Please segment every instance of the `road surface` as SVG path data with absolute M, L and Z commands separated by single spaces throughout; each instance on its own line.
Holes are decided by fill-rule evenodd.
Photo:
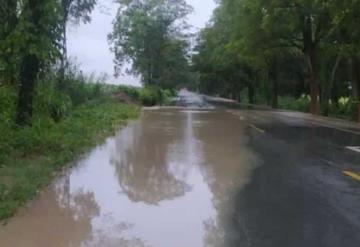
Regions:
M 360 182 L 345 173 L 356 174 L 360 169 L 360 154 L 345 147 L 360 145 L 360 131 L 344 126 L 293 113 L 252 110 L 229 111 L 211 108 L 207 103 L 205 109 L 199 108 L 198 101 L 202 96 L 191 95 L 190 105 L 197 108 L 165 108 L 144 110 L 140 120 L 133 123 L 86 156 L 25 208 L 5 226 L 0 226 L 0 246 L 19 247 L 112 247 L 116 246 L 189 247 L 305 247 L 360 247 Z M 186 93 L 184 99 L 187 103 Z

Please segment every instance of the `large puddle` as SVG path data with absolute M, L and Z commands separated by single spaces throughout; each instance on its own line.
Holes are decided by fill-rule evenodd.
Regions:
M 66 175 L 54 182 L 52 186 L 24 209 L 5 226 L 0 226 L 0 246 L 19 247 L 114 247 L 124 246 L 181 247 L 226 246 L 225 234 L 233 212 L 233 195 L 237 192 L 249 181 L 251 173 L 257 162 L 255 156 L 247 147 L 248 137 L 241 121 L 236 117 L 221 111 L 203 111 L 154 110 L 144 111 L 139 121 L 131 124 L 79 162 L 76 167 L 68 171 Z

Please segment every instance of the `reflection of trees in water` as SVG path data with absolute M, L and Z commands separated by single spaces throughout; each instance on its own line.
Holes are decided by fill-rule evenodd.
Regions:
M 205 246 L 225 246 L 226 239 L 232 236 L 229 228 L 229 224 L 233 219 L 234 207 L 234 196 L 250 179 L 251 172 L 256 166 L 258 162 L 253 152 L 246 146 L 248 138 L 243 127 L 239 121 L 229 114 L 220 113 L 214 114 L 206 114 L 198 115 L 197 119 L 206 123 L 201 125 L 195 129 L 196 136 L 202 143 L 203 156 L 205 162 L 201 168 L 204 178 L 210 189 L 213 195 L 212 201 L 217 213 L 217 217 L 204 222 L 205 233 L 204 240 Z
M 133 237 L 135 238 L 124 237 L 124 233 L 129 230 L 134 226 L 126 223 L 120 223 L 104 229 L 99 230 L 93 233 L 92 237 L 86 241 L 82 243 L 81 247 L 148 247 L 140 238 Z
M 204 247 L 223 247 L 225 243 L 225 233 L 223 228 L 218 226 L 214 219 L 209 219 L 204 222 L 204 229 L 205 233 L 203 241 L 204 241 Z
M 92 225 L 91 223 L 92 219 L 99 215 L 100 209 L 95 199 L 93 192 L 85 191 L 81 189 L 81 188 L 73 192 L 70 192 L 70 178 L 64 178 L 56 187 L 57 203 L 59 212 L 57 214 L 56 210 L 52 215 L 57 215 L 62 219 L 58 219 L 54 222 L 59 225 L 59 230 L 61 230 L 62 236 L 65 236 L 69 243 L 67 246 L 79 246 L 83 240 L 91 236 L 92 230 Z
M 138 202 L 142 202 L 150 204 L 156 204 L 164 200 L 170 200 L 182 196 L 190 189 L 188 185 L 178 177 L 170 167 L 168 158 L 171 147 L 174 143 L 181 142 L 182 134 L 182 117 L 178 114 L 162 114 L 158 112 L 145 112 L 140 123 L 131 126 L 123 130 L 116 140 L 116 149 L 112 156 L 112 162 L 115 166 L 122 192 L 126 194 L 131 201 Z
M 56 185 L 56 190 L 58 205 L 67 211 L 67 215 L 73 219 L 75 223 L 69 224 L 70 226 L 69 232 L 73 234 L 79 234 L 78 238 L 75 242 L 72 237 L 70 237 L 68 246 L 81 247 L 116 247 L 120 246 L 125 247 L 147 247 L 140 238 L 132 238 L 124 237 L 125 232 L 134 226 L 126 223 L 119 223 L 109 215 L 103 219 L 107 223 L 102 228 L 97 230 L 92 228 L 92 220 L 97 216 L 99 216 L 99 208 L 96 203 L 93 193 L 85 192 L 81 189 L 74 193 L 70 193 L 70 179 L 67 177 Z M 83 234 L 73 227 L 78 225 L 83 232 Z M 68 233 L 66 233 L 65 237 L 69 237 Z M 62 234 L 64 232 L 62 228 L 61 230 Z
M 91 219 L 99 214 L 100 209 L 96 202 L 93 192 L 87 192 L 80 188 L 77 191 L 73 192 L 70 191 L 70 183 L 71 181 L 69 176 L 66 177 L 56 184 L 56 188 L 57 200 L 59 207 L 63 209 L 68 211 L 68 212 L 75 220 L 82 219 L 87 219 L 91 220 Z
M 31 204 L 31 210 L 25 215 L 17 218 L 7 225 L 7 231 L 20 234 L 21 238 L 5 235 L 10 239 L 5 239 L 0 235 L 0 246 L 34 246 L 38 247 L 59 246 L 80 246 L 82 241 L 90 236 L 92 231 L 92 226 L 91 221 L 95 216 L 99 214 L 99 208 L 95 201 L 93 193 L 87 192 L 80 190 L 70 193 L 69 186 L 69 179 L 64 178 L 59 181 L 54 188 L 41 195 L 38 199 Z

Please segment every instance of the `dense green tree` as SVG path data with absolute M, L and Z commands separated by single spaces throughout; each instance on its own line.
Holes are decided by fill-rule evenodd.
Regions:
M 348 67 L 342 71 L 347 71 L 347 77 L 345 77 L 351 84 L 351 95 L 352 101 L 357 107 L 357 116 L 359 123 L 360 121 L 360 60 L 360 31 L 358 28 L 360 24 L 360 16 L 358 10 L 360 7 L 360 1 L 356 0 L 352 0 L 350 1 L 336 1 L 337 5 L 337 9 L 334 9 L 335 21 L 339 28 L 336 30 L 336 34 L 337 42 L 334 46 L 340 46 L 341 56 L 343 61 L 345 61 L 343 67 Z M 331 96 L 337 96 L 338 92 L 336 90 L 332 90 L 333 92 Z
M 141 75 L 143 81 L 145 85 L 155 85 L 167 88 L 172 87 L 181 82 L 185 83 L 189 74 L 189 67 L 187 55 L 187 47 L 186 36 L 183 31 L 187 26 L 185 18 L 191 10 L 190 6 L 184 1 L 160 0 L 143 1 L 141 0 L 121 0 L 120 7 L 114 25 L 114 31 L 109 35 L 109 39 L 112 45 L 112 49 L 115 54 L 115 68 L 117 74 L 121 73 L 124 64 L 129 62 L 132 68 L 127 72 L 137 75 Z
M 198 43 L 195 49 L 195 54 L 193 57 L 194 68 L 200 72 L 200 90 L 206 93 L 215 94 L 240 100 L 240 92 L 244 87 L 248 87 L 249 97 L 250 101 L 254 103 L 254 87 L 253 82 L 254 72 L 245 59 L 240 54 L 235 52 L 230 45 L 231 35 L 231 20 L 228 15 L 224 15 L 224 8 L 218 8 L 214 13 L 214 15 L 211 21 L 212 25 L 202 30 L 198 38 Z
M 0 0 L 0 24 L 1 22 L 0 31 L 0 73 L 1 71 L 0 81 L 8 82 L 12 84 L 14 83 L 16 75 L 16 63 L 14 51 L 14 45 L 10 36 L 13 33 L 18 21 L 18 1 L 12 0 Z
M 317 1 L 303 0 L 292 1 L 288 0 L 221 0 L 208 26 L 201 32 L 197 52 L 193 59 L 200 73 L 201 85 L 209 85 L 218 93 L 225 91 L 243 89 L 246 80 L 241 80 L 241 86 L 236 89 L 232 86 L 239 84 L 239 80 L 225 78 L 234 73 L 229 70 L 234 65 L 240 72 L 247 65 L 251 83 L 247 85 L 249 93 L 255 89 L 255 94 L 265 96 L 268 104 L 277 107 L 279 94 L 286 95 L 290 94 L 298 97 L 302 94 L 310 94 L 311 98 L 310 111 L 317 114 L 320 110 L 320 100 L 322 112 L 327 115 L 331 106 L 335 107 L 340 96 L 348 96 L 346 90 L 350 81 L 353 101 L 358 102 L 359 94 L 358 54 L 360 33 L 357 29 L 359 18 L 357 11 L 360 1 L 356 0 L 348 1 L 333 0 L 329 1 L 321 0 Z M 228 61 L 237 61 L 232 64 Z
M 267 11 L 264 17 L 264 30 L 271 33 L 270 38 L 276 42 L 281 46 L 295 48 L 302 53 L 307 69 L 307 80 L 310 89 L 311 103 L 311 107 L 310 111 L 313 113 L 319 113 L 319 98 L 322 103 L 323 113 L 328 114 L 329 101 L 338 68 L 349 43 L 345 41 L 346 37 L 344 26 L 350 23 L 345 20 L 349 14 L 354 13 L 354 5 L 356 1 L 351 2 L 335 1 L 304 1 L 263 1 L 263 5 Z M 356 19 L 352 15 L 352 22 Z
M 48 64 L 54 62 L 59 55 L 59 30 L 59 6 L 57 2 L 52 0 L 27 0 L 22 2 L 21 11 L 18 24 L 15 33 L 17 54 L 21 54 L 20 70 L 19 75 L 20 81 L 18 103 L 17 123 L 20 125 L 26 125 L 30 123 L 33 110 L 33 101 L 35 85 L 41 70 Z

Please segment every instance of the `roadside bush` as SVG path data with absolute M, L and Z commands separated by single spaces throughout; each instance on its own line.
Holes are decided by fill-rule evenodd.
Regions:
M 35 105 L 35 115 L 43 117 L 50 117 L 56 122 L 65 117 L 71 112 L 72 106 L 72 102 L 70 96 L 63 93 L 56 89 L 54 83 L 41 82 L 37 87 L 35 99 L 34 101 Z
M 122 85 L 118 87 L 118 90 L 124 93 L 128 96 L 133 100 L 138 101 L 140 101 L 142 105 L 147 106 L 152 106 L 162 104 L 169 104 L 171 100 L 175 95 L 175 94 L 172 90 L 166 89 L 164 90 L 158 87 L 154 86 L 150 86 L 143 88 L 131 87 L 133 86 L 131 86 Z
M 117 90 L 117 86 L 106 84 L 107 75 L 101 75 L 97 76 L 94 74 L 87 76 L 83 75 L 79 69 L 77 64 L 70 61 L 64 80 L 64 88 L 63 93 L 69 96 L 73 106 L 77 106 L 87 102 L 88 101 L 113 93 Z M 58 80 L 55 75 L 54 78 L 50 78 L 50 81 L 57 82 Z
M 163 103 L 162 102 L 162 94 L 161 90 L 157 87 L 146 87 L 141 89 L 139 98 L 141 102 L 144 106 L 152 106 Z
M 352 112 L 351 102 L 350 98 L 346 97 L 341 97 L 339 100 L 337 109 L 336 110 L 335 114 L 338 115 L 345 115 L 350 116 Z
M 118 88 L 119 91 L 123 92 L 133 100 L 138 101 L 140 97 L 140 95 L 141 89 L 136 87 L 128 86 L 124 85 L 120 85 Z
M 12 125 L 15 116 L 16 102 L 17 94 L 16 96 L 16 91 L 13 87 L 6 85 L 2 86 L 0 86 L 0 125 L 5 125 L 7 126 Z
M 100 83 L 96 82 L 95 83 L 87 81 L 87 78 L 80 75 L 78 75 L 71 78 L 67 78 L 66 85 L 65 93 L 69 96 L 73 105 L 76 106 L 98 97 L 104 94 L 103 89 L 104 85 Z
M 300 98 L 296 99 L 295 99 L 292 97 L 287 96 L 283 96 L 279 97 L 279 108 L 284 109 L 290 110 L 303 112 L 307 112 L 309 111 L 310 103 L 310 97 L 307 95 L 302 95 Z
M 130 119 L 136 118 L 139 112 L 139 108 L 133 105 L 120 104 L 112 98 L 100 98 L 86 103 L 72 110 L 71 114 L 58 123 L 53 121 L 49 121 L 50 117 L 34 116 L 31 126 L 23 128 L 12 128 L 7 131 L 12 137 L 6 143 L 7 153 L 0 152 L 4 155 L 0 161 L 0 220 L 12 216 L 17 208 L 36 195 L 37 191 L 48 183 L 59 169 L 63 167 L 83 153 L 103 140 L 126 123 Z M 4 142 L 0 140 L 0 148 L 2 148 Z
M 338 104 L 336 104 L 332 102 L 331 101 L 329 109 L 330 107 L 329 115 L 331 116 L 343 118 L 351 120 L 357 120 L 357 103 L 352 101 L 349 97 L 341 97 L 337 103 Z
M 59 91 L 58 84 L 58 78 L 55 72 L 50 72 L 38 82 L 35 90 L 34 101 L 34 118 L 52 119 L 56 122 L 69 115 L 73 108 L 92 100 L 103 97 L 104 96 L 116 92 L 118 86 L 110 85 L 106 85 L 102 77 L 97 78 L 94 76 L 85 77 L 74 69 L 67 72 L 65 76 L 63 89 Z M 0 131 L 5 132 L 4 127 L 15 127 L 14 122 L 16 113 L 17 89 L 15 85 L 0 85 Z
M 357 116 L 357 104 L 353 102 L 349 97 L 341 97 L 336 105 L 334 102 L 329 101 L 329 109 L 328 116 L 336 117 L 351 120 L 356 120 Z M 294 98 L 290 97 L 279 97 L 279 107 L 283 109 L 305 112 L 309 112 L 310 104 L 310 97 L 306 95 L 302 95 L 299 99 L 294 100 Z
M 170 104 L 171 100 L 175 95 L 175 94 L 172 90 L 166 89 L 161 91 L 162 97 L 161 95 L 162 101 L 162 103 L 166 105 Z
M 11 131 L 14 126 L 14 122 L 16 109 L 16 91 L 13 87 L 6 85 L 2 85 L 4 86 L 0 86 L 0 168 L 5 158 L 7 153 L 11 151 L 12 131 Z

